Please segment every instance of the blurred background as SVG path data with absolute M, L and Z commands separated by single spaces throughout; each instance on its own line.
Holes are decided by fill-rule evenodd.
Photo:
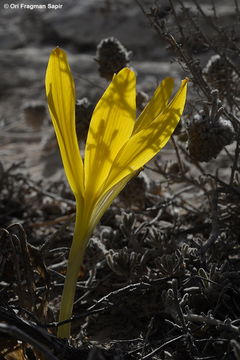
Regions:
M 173 54 L 149 23 L 148 19 L 137 2 L 125 0 L 116 1 L 110 0 L 66 0 L 53 1 L 42 0 L 28 1 L 2 3 L 0 15 L 0 71 L 1 75 L 0 88 L 0 159 L 6 164 L 18 161 L 24 161 L 24 169 L 37 179 L 41 175 L 58 177 L 57 170 L 60 165 L 57 153 L 53 155 L 54 161 L 47 166 L 45 154 L 50 162 L 51 149 L 55 146 L 51 143 L 52 131 L 46 106 L 44 83 L 45 71 L 50 52 L 54 47 L 59 46 L 66 50 L 76 83 L 78 100 L 87 97 L 94 105 L 107 85 L 108 81 L 100 76 L 96 59 L 96 50 L 99 43 L 104 39 L 114 37 L 120 41 L 128 53 L 129 63 L 136 71 L 138 75 L 138 90 L 150 95 L 160 80 L 169 75 L 178 80 L 185 76 L 181 68 L 173 59 Z M 146 0 L 140 2 L 147 14 L 159 8 L 159 19 L 164 18 L 168 16 L 169 7 L 166 1 L 155 2 Z M 232 5 L 221 4 L 218 8 L 218 14 L 228 19 L 229 15 L 235 11 Z M 21 4 L 28 5 L 43 5 L 47 7 L 50 2 L 52 9 L 21 9 Z M 206 12 L 211 11 L 211 1 L 200 1 L 201 5 Z M 206 63 L 206 52 L 198 55 Z M 176 28 L 176 24 L 170 19 L 170 25 Z M 193 7 L 191 2 L 186 2 L 187 6 Z

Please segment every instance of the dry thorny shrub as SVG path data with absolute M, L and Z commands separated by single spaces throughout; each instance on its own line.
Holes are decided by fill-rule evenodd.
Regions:
M 240 11 L 235 0 L 236 16 L 230 20 L 218 16 L 218 10 L 213 1 L 210 13 L 195 0 L 189 9 L 181 0 L 171 2 L 165 7 L 145 8 L 140 1 L 136 1 L 152 27 L 165 42 L 173 59 L 181 65 L 183 73 L 193 81 L 185 114 L 172 139 L 172 144 L 176 154 L 175 162 L 165 161 L 162 154 L 148 170 L 155 173 L 156 182 L 142 174 L 132 180 L 103 218 L 88 246 L 84 267 L 80 270 L 73 320 L 73 336 L 70 344 L 55 337 L 57 315 L 64 277 L 69 246 L 72 238 L 72 220 L 75 204 L 64 183 L 55 183 L 43 187 L 41 182 L 35 183 L 21 173 L 20 164 L 7 169 L 0 165 L 0 236 L 1 242 L 0 273 L 1 279 L 0 308 L 1 358 L 12 359 L 100 359 L 109 358 L 120 359 L 240 359 L 240 309 L 239 304 L 240 278 L 239 241 L 240 237 L 239 128 L 240 89 L 239 44 Z M 101 75 L 110 78 L 112 73 L 130 62 L 130 53 L 116 39 L 110 38 L 99 43 L 96 57 Z M 93 107 L 86 98 L 76 104 L 77 114 L 83 117 L 87 128 Z M 145 94 L 138 94 L 139 109 L 146 100 Z

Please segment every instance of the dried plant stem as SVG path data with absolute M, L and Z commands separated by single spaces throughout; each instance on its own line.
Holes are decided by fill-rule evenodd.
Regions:
M 178 0 L 182 7 L 182 9 L 184 9 L 189 21 L 193 27 L 194 28 L 199 32 L 204 39 L 206 43 L 208 43 L 215 52 L 223 58 L 227 65 L 228 65 L 233 69 L 234 69 L 236 73 L 240 76 L 240 72 L 239 71 L 229 58 L 226 56 L 225 52 L 220 49 L 219 47 L 215 46 L 214 42 L 210 40 L 210 39 L 199 27 L 190 15 L 186 8 L 184 6 L 183 2 L 180 0 Z M 206 17 L 202 9 L 196 1 L 194 1 L 197 7 L 199 12 L 201 12 L 201 15 Z
M 148 354 L 143 357 L 142 360 L 144 360 L 151 359 L 153 356 L 154 355 L 158 352 L 160 352 L 163 348 L 168 346 L 174 342 L 178 341 L 186 337 L 186 335 L 184 334 L 182 335 L 181 335 L 171 339 L 164 343 L 160 346 L 152 351 Z
M 238 21 L 240 21 L 240 12 L 238 2 L 238 0 L 234 0 L 236 14 L 237 14 Z
M 237 133 L 237 139 L 235 153 L 232 169 L 230 179 L 230 185 L 233 185 L 234 181 L 235 174 L 237 170 L 238 166 L 238 164 L 240 153 L 240 126 Z
M 211 326 L 219 327 L 223 328 L 223 329 L 234 333 L 239 335 L 240 333 L 240 327 L 235 326 L 232 322 L 228 321 L 227 322 L 221 321 L 212 317 L 203 315 L 194 314 L 188 313 L 190 314 L 184 315 L 185 319 L 194 323 L 207 324 Z
M 212 5 L 212 9 L 214 16 L 215 19 L 217 19 L 217 13 L 216 9 L 215 2 L 214 0 L 211 0 Z
M 218 204 L 218 190 L 216 189 L 213 194 L 212 199 L 211 207 L 212 217 L 211 215 L 212 221 L 212 227 L 210 235 L 208 239 L 201 249 L 201 254 L 203 254 L 208 250 L 211 245 L 215 243 L 219 236 L 219 223 Z
M 30 224 L 24 228 L 39 228 L 45 226 L 49 226 L 64 222 L 67 222 L 72 219 L 72 215 L 63 215 L 65 216 L 61 216 L 53 220 L 50 220 L 36 223 Z
M 178 162 L 181 172 L 182 177 L 184 174 L 184 170 L 183 166 L 179 152 L 178 147 L 175 140 L 174 136 L 172 136 L 171 139 L 173 145 L 178 161 Z
M 160 36 L 162 38 L 168 42 L 176 54 L 177 58 L 186 66 L 189 71 L 191 75 L 190 79 L 193 78 L 194 82 L 197 83 L 208 100 L 211 100 L 211 90 L 209 86 L 202 76 L 202 71 L 200 65 L 190 56 L 184 51 L 182 45 L 178 43 L 173 35 L 168 31 L 161 27 L 157 19 L 153 18 L 147 14 L 144 8 L 139 0 L 135 0 L 140 8 L 149 21 L 150 25 L 154 27 L 157 32 Z M 178 24 L 177 17 L 173 4 L 170 1 L 170 5 L 172 5 L 173 14 L 175 15 L 175 19 Z M 182 31 L 179 29 L 180 33 Z

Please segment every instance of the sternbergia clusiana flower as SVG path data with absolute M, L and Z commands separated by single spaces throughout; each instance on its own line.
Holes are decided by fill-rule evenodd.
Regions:
M 183 111 L 186 99 L 187 79 L 183 80 L 178 91 L 171 101 L 169 101 L 173 88 L 173 78 L 166 78 L 156 90 L 151 100 L 136 120 L 136 77 L 134 72 L 128 68 L 123 69 L 113 77 L 112 81 L 97 104 L 93 113 L 89 128 L 83 161 L 78 144 L 75 126 L 75 90 L 74 83 L 66 55 L 63 50 L 56 48 L 50 56 L 46 74 L 46 91 L 49 109 L 56 135 L 67 179 L 76 199 L 76 217 L 73 241 L 70 250 L 67 270 L 61 304 L 59 322 L 71 318 L 77 278 L 87 244 L 93 230 L 108 207 L 131 178 L 137 174 L 141 168 L 161 150 L 168 141 L 178 123 Z M 70 327 L 69 323 L 59 327 L 58 337 L 70 337 Z

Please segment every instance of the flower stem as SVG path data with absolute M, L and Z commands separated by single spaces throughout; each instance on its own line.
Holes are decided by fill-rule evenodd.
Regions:
M 70 251 L 68 261 L 67 271 L 65 279 L 61 302 L 59 318 L 59 322 L 61 322 L 71 318 L 72 314 L 74 300 L 77 280 L 79 275 L 80 268 L 82 264 L 86 245 L 89 236 L 84 234 L 88 233 L 83 228 L 82 218 L 79 213 L 77 208 L 73 240 Z M 60 338 L 70 338 L 71 323 L 69 323 L 59 326 L 57 334 Z

